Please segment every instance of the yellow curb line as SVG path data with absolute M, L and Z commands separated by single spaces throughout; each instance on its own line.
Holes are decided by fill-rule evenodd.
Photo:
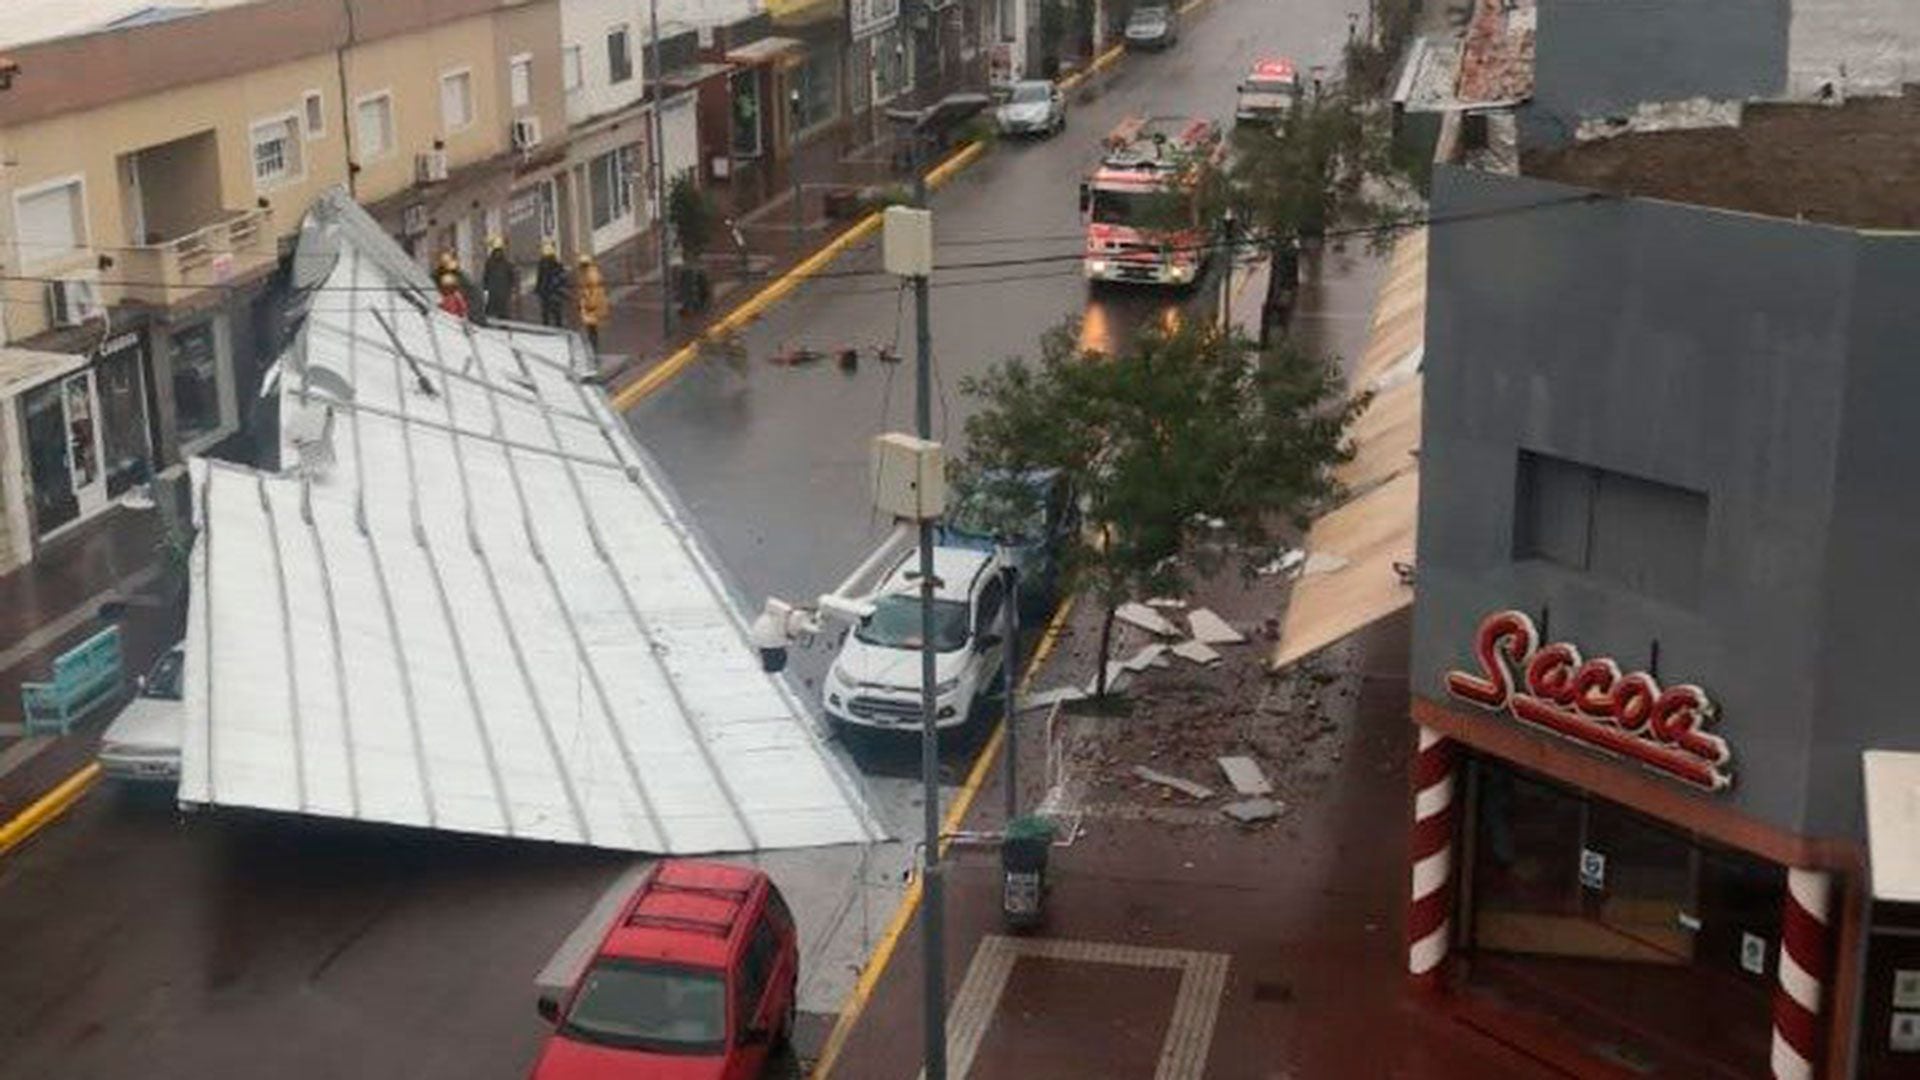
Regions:
M 4 854 L 23 843 L 59 816 L 82 797 L 100 777 L 101 770 L 98 762 L 90 762 L 68 777 L 13 818 L 0 827 L 0 854 Z
M 916 914 L 922 894 L 922 882 L 917 876 L 909 885 L 850 994 L 808 1079 L 826 1080 L 878 982 L 888 966 L 900 940 Z M 1004 721 L 998 722 L 942 822 L 943 837 L 958 831 L 1004 743 Z M 1020 690 L 1024 693 L 1053 650 L 1075 601 L 1070 595 L 1056 607 L 1021 681 Z M 950 842 L 942 839 L 940 846 L 943 855 Z
M 868 214 L 736 308 L 613 397 L 610 402 L 617 411 L 624 412 L 646 398 L 698 359 L 700 346 L 737 331 L 850 249 L 879 230 L 884 215 L 877 212 Z M 938 189 L 985 153 L 985 143 L 973 142 L 951 155 L 926 174 L 929 189 Z

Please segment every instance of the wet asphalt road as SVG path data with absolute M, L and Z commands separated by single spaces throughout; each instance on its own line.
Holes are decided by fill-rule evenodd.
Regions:
M 606 853 L 224 812 L 179 817 L 165 800 L 101 788 L 0 869 L 0 1077 L 174 1078 L 490 1077 L 524 1075 L 545 1032 L 532 1010 L 532 977 L 627 860 Z M 805 599 L 838 581 L 882 532 L 866 498 L 866 446 L 872 434 L 911 426 L 911 369 L 866 361 L 850 376 L 827 364 L 785 370 L 765 360 L 784 347 L 891 346 L 912 355 L 912 303 L 878 269 L 872 248 L 854 252 L 747 330 L 743 365 L 702 364 L 629 414 L 642 440 L 662 462 L 750 606 L 769 593 Z M 1084 316 L 1092 340 L 1113 344 L 1186 302 L 1155 293 L 1090 294 L 1078 275 L 1077 183 L 1098 137 L 1129 112 L 1229 114 L 1237 73 L 1271 50 L 1330 64 L 1346 31 L 1348 5 L 1340 0 L 1217 0 L 1188 19 L 1181 45 L 1165 55 L 1128 58 L 1074 101 L 1067 133 L 1046 143 L 1002 143 L 935 199 L 940 262 L 1043 259 L 1022 267 L 944 271 L 935 277 L 936 435 L 957 431 L 969 407 L 958 385 L 1068 317 Z M 843 851 L 767 856 L 763 861 L 789 891 L 808 946 L 803 1045 L 838 1005 L 891 911 L 910 848 L 895 843 L 864 855 Z M 1301 331 L 1351 356 L 1362 337 L 1372 275 L 1328 268 L 1326 285 L 1303 289 Z M 912 741 L 866 740 L 853 750 L 881 815 L 906 838 L 919 833 Z M 958 782 L 979 739 L 949 748 L 948 781 Z M 796 677 L 816 680 L 828 657 L 824 649 L 796 657 Z

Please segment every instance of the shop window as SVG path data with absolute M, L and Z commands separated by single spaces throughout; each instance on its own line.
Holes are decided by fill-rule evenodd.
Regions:
M 137 341 L 103 358 L 95 366 L 104 446 L 108 497 L 116 497 L 145 480 L 150 471 L 151 463 L 142 352 Z
M 222 422 L 217 337 L 215 325 L 210 321 L 177 332 L 171 336 L 171 368 L 177 443 L 183 447 L 218 431 Z
M 796 132 L 805 131 L 830 121 L 835 117 L 838 82 L 838 57 L 833 51 L 824 50 L 816 52 L 810 52 L 805 61 L 792 71 L 793 87 L 797 93 L 794 128 Z
M 1539 560 L 1590 574 L 1663 601 L 1690 607 L 1698 602 L 1703 574 L 1709 499 L 1702 493 L 1522 450 L 1517 473 L 1513 552 L 1515 560 Z
M 637 147 L 630 144 L 593 158 L 589 165 L 589 197 L 592 228 L 599 229 L 631 216 L 633 209 L 633 176 L 637 159 Z
M 21 265 L 32 266 L 59 261 L 79 252 L 87 243 L 83 180 L 76 178 L 45 185 L 15 195 L 15 226 Z
M 749 68 L 732 73 L 730 77 L 731 131 L 731 150 L 736 159 L 757 158 L 762 153 L 761 130 L 760 80 L 758 70 Z
M 633 61 L 628 29 L 624 24 L 608 31 L 607 40 L 609 79 L 610 84 L 621 84 L 631 79 L 633 75 Z
M 79 514 L 79 505 L 69 459 L 69 432 L 61 382 L 54 382 L 29 390 L 23 400 L 36 532 L 43 535 L 76 519 Z
M 569 45 L 562 50 L 563 90 L 570 92 L 578 89 L 583 82 L 581 46 Z
M 874 102 L 883 105 L 907 89 L 911 81 L 912 62 L 906 34 L 903 28 L 895 26 L 873 38 L 874 60 Z

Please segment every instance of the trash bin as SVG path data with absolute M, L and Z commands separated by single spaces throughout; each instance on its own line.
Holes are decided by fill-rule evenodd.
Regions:
M 1003 921 L 1011 929 L 1026 929 L 1039 924 L 1043 920 L 1049 850 L 1054 836 L 1053 826 L 1046 818 L 1025 814 L 1009 824 L 1001 848 L 1003 876 Z

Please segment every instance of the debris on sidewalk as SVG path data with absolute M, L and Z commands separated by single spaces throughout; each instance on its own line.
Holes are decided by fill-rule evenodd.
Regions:
M 1284 806 L 1269 798 L 1262 797 L 1244 800 L 1227 804 L 1221 807 L 1221 812 L 1241 824 L 1254 824 L 1275 819 L 1284 811 Z
M 1306 559 L 1306 553 L 1298 549 L 1289 549 L 1274 560 L 1258 568 L 1255 572 L 1260 576 L 1265 577 L 1289 574 Z
M 1254 758 L 1242 755 L 1218 757 L 1217 761 L 1234 789 L 1243 795 L 1254 796 L 1269 796 L 1274 789 L 1272 784 Z
M 1146 602 L 1148 606 L 1153 608 L 1178 610 L 1187 607 L 1187 601 L 1178 598 L 1164 597 L 1149 598 Z
M 1129 602 L 1119 606 L 1114 613 L 1119 620 L 1158 636 L 1171 637 L 1180 636 L 1180 630 L 1151 607 L 1137 602 Z
M 1246 637 L 1208 608 L 1197 608 L 1188 613 L 1188 621 L 1193 633 L 1194 640 L 1209 645 L 1245 643 Z
M 1018 711 L 1023 712 L 1051 707 L 1060 704 L 1083 700 L 1088 696 L 1088 692 L 1078 687 L 1069 686 L 1052 688 L 1023 696 L 1018 699 Z
M 1132 772 L 1138 779 L 1178 791 L 1196 799 L 1203 800 L 1212 798 L 1214 794 L 1213 790 L 1199 783 L 1161 772 L 1145 766 L 1134 766 Z
M 1106 690 L 1108 694 L 1120 694 L 1132 680 L 1134 672 L 1122 662 L 1110 661 L 1107 666 Z M 1099 689 L 1098 674 L 1090 678 L 1084 688 L 1086 696 L 1097 696 Z
M 1173 646 L 1169 651 L 1177 656 L 1203 666 L 1209 665 L 1221 659 L 1221 654 L 1210 646 L 1200 641 L 1189 640 Z
M 1164 656 L 1169 647 L 1163 643 L 1152 643 L 1142 647 L 1130 658 L 1120 663 L 1119 667 L 1130 672 L 1141 673 L 1151 667 L 1165 668 L 1171 666 Z

